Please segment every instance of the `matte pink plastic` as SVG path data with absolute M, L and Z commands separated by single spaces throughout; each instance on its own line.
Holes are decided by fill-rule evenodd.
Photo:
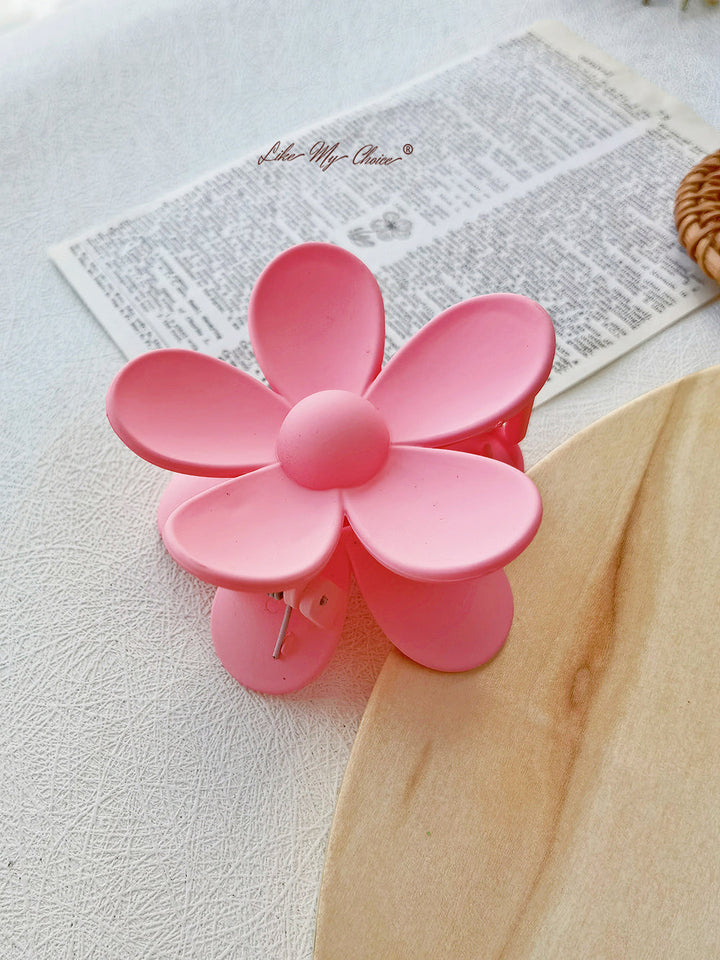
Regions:
M 288 478 L 278 465 L 272 465 L 218 485 L 181 505 L 169 517 L 164 528 L 164 540 L 171 555 L 186 569 L 199 578 L 228 589 L 280 591 L 309 579 L 327 563 L 335 548 L 341 531 L 342 515 L 339 493 L 334 490 L 312 491 L 298 485 Z
M 275 460 L 275 442 L 279 428 L 290 407 L 286 400 L 273 393 L 253 377 L 215 358 L 185 350 L 160 350 L 143 355 L 128 363 L 115 378 L 109 389 L 106 403 L 108 419 L 117 434 L 130 449 L 150 462 L 178 473 L 215 477 L 232 477 Z
M 488 433 L 480 434 L 450 444 L 448 448 L 494 459 L 506 463 L 520 471 L 524 471 L 524 461 L 522 453 L 517 443 L 509 442 L 506 438 L 503 425 Z
M 246 687 L 268 694 L 288 693 L 298 690 L 314 679 L 325 669 L 337 646 L 345 616 L 349 587 L 349 565 L 345 549 L 337 550 L 322 572 L 323 577 L 333 583 L 339 604 L 331 629 L 321 629 L 295 609 L 292 614 L 280 657 L 275 659 L 271 656 L 285 611 L 285 603 L 261 593 L 250 593 L 218 589 L 213 605 L 211 625 L 213 642 L 220 660 L 231 675 Z
M 555 345 L 554 327 L 547 313 L 534 301 L 514 294 L 493 294 L 467 300 L 448 309 L 422 328 L 389 362 L 366 392 L 366 396 L 386 418 L 392 442 L 438 446 L 489 430 L 520 412 L 535 395 L 547 378 L 552 365 Z
M 472 669 L 491 659 L 503 645 L 510 629 L 513 616 L 512 592 L 507 577 L 502 570 L 477 579 L 431 583 L 414 581 L 391 573 L 369 554 L 354 535 L 348 535 L 346 544 L 355 578 L 370 610 L 380 626 L 402 652 L 413 660 L 432 669 L 450 672 Z
M 520 448 L 536 394 L 550 371 L 554 346 L 553 326 L 543 308 L 521 296 L 503 294 L 478 297 L 444 311 L 410 340 L 381 372 L 384 314 L 379 288 L 370 271 L 354 255 L 331 244 L 309 243 L 285 251 L 264 269 L 250 297 L 249 329 L 259 364 L 276 392 L 229 365 L 197 353 L 176 350 L 158 351 L 133 360 L 117 375 L 107 395 L 108 418 L 121 439 L 146 460 L 176 472 L 158 507 L 158 524 L 170 554 L 191 573 L 220 587 L 213 610 L 213 638 L 223 663 L 243 684 L 269 693 L 297 689 L 321 671 L 336 645 L 347 601 L 348 546 L 360 586 L 389 639 L 416 661 L 441 670 L 465 670 L 489 659 L 504 641 L 512 618 L 511 590 L 501 568 L 525 548 L 541 523 L 541 501 L 533 483 L 523 474 Z M 286 605 L 263 594 L 280 593 L 291 608 L 290 631 L 276 659 L 273 655 Z
M 286 418 L 280 430 L 277 443 L 277 453 L 279 461 L 287 475 L 301 485 L 313 489 L 356 486 L 364 483 L 373 477 L 387 460 L 390 437 L 385 422 L 372 404 L 355 394 L 346 391 L 330 390 L 311 394 L 295 405 Z
M 384 469 L 366 486 L 343 491 L 343 502 L 351 526 L 370 553 L 384 565 L 399 575 L 422 581 L 455 580 L 481 576 L 502 567 L 524 549 L 537 531 L 542 511 L 540 496 L 531 480 L 518 470 L 494 460 L 456 451 L 393 446 Z
M 227 481 L 223 478 L 213 478 L 176 474 L 172 478 L 161 496 L 157 509 L 157 522 L 159 531 L 162 536 L 168 518 L 172 512 L 185 502 L 219 484 Z
M 274 259 L 265 269 L 255 284 L 249 303 L 249 335 L 257 360 L 271 386 L 293 403 L 310 394 L 326 389 L 341 389 L 360 394 L 380 369 L 384 345 L 384 308 L 381 294 L 374 276 L 358 258 L 338 246 L 320 243 L 306 243 L 289 249 Z

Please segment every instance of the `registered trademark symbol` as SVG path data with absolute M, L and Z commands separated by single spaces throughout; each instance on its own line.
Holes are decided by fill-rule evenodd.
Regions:
M 413 148 L 412 144 L 408 143 L 406 143 L 403 147 L 403 153 L 407 155 L 409 155 L 413 153 Z

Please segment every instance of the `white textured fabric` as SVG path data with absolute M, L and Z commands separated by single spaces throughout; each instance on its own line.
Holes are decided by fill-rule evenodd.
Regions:
M 124 449 L 104 421 L 104 393 L 123 358 L 47 260 L 46 247 L 317 119 L 371 97 L 543 17 L 554 16 L 695 108 L 708 121 L 720 127 L 720 13 L 695 0 L 683 15 L 674 2 L 545 0 L 388 4 L 386 0 L 340 3 L 215 0 L 110 0 L 71 6 L 43 22 L 0 35 L 0 274 L 2 446 L 2 600 L 0 726 L 0 953 L 7 958 L 169 958 L 306 960 L 311 956 L 315 903 L 337 789 L 360 716 L 388 646 L 355 596 L 342 646 L 325 675 L 303 693 L 283 698 L 260 697 L 234 684 L 213 656 L 208 627 L 212 591 L 175 568 L 161 547 L 152 516 L 165 477 Z M 525 447 L 529 464 L 592 420 L 651 388 L 720 360 L 720 307 L 713 303 L 536 412 Z

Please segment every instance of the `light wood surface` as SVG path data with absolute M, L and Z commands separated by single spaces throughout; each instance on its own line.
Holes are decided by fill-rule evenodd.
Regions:
M 337 805 L 318 902 L 315 960 L 382 960 L 432 958 L 680 960 L 720 958 L 720 366 L 654 392 L 588 428 L 530 471 L 544 498 L 545 518 L 534 543 L 509 569 L 517 610 L 509 642 L 492 662 L 467 674 L 435 674 L 393 652 L 383 668 L 357 735 Z

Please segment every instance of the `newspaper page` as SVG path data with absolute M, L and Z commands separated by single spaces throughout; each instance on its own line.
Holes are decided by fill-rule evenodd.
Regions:
M 260 376 L 247 336 L 247 306 L 252 285 L 268 261 L 290 245 L 312 240 L 332 241 L 354 252 L 376 273 L 386 306 L 386 359 L 437 313 L 466 298 L 499 291 L 526 294 L 547 308 L 556 326 L 557 350 L 553 371 L 537 402 L 549 399 L 715 296 L 717 290 L 679 246 L 673 222 L 673 198 L 684 173 L 717 145 L 718 134 L 688 109 L 556 22 L 542 21 L 522 35 L 412 83 L 377 102 L 260 147 L 252 155 L 189 186 L 53 248 L 50 256 L 128 358 L 153 349 L 174 346 L 207 352 Z

